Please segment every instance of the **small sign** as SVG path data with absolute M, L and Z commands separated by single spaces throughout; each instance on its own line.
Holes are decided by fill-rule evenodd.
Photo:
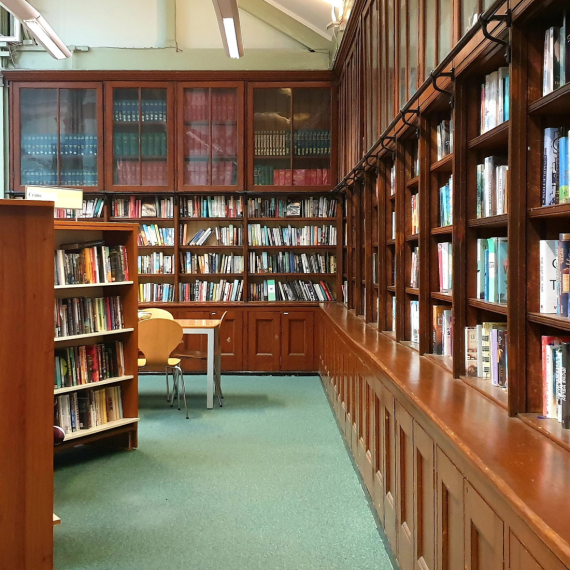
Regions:
M 55 208 L 82 210 L 83 206 L 83 191 L 81 190 L 56 187 L 25 186 L 25 197 L 27 200 L 52 201 L 55 203 Z

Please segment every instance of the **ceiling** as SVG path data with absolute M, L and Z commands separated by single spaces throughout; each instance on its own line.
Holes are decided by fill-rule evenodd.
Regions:
M 331 12 L 331 4 L 323 0 L 264 0 L 268 3 L 281 10 L 297 20 L 312 30 L 329 39 L 332 37 L 332 33 L 325 28 L 332 21 Z

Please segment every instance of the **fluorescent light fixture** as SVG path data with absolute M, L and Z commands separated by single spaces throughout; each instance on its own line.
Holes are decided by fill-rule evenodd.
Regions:
M 239 59 L 240 55 L 239 50 L 236 32 L 234 21 L 232 18 L 223 18 L 223 22 L 229 54 L 231 58 Z
M 214 7 L 216 14 L 224 48 L 228 56 L 232 58 L 239 58 L 244 55 L 238 7 L 237 0 L 213 0 Z
M 39 44 L 43 46 L 55 59 L 64 59 L 70 57 L 71 53 L 40 13 L 25 0 L 2 0 L 0 3 L 16 18 L 26 27 Z

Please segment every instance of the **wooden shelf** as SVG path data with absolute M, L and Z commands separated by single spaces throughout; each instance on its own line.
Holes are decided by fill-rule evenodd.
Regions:
M 136 424 L 139 420 L 139 418 L 123 418 L 123 419 L 112 421 L 89 429 L 76 431 L 70 434 L 66 434 L 64 443 L 69 441 L 78 439 L 114 429 L 132 424 Z
M 409 348 L 416 351 L 419 351 L 419 345 L 420 344 L 409 341 L 401 341 L 401 344 L 408 347 Z
M 493 386 L 490 379 L 466 376 L 461 376 L 460 379 L 465 383 L 472 387 L 489 399 L 506 410 L 508 409 L 508 391 L 497 386 Z
M 567 450 L 570 451 L 570 429 L 564 429 L 561 424 L 557 419 L 546 418 L 538 414 L 527 413 L 517 415 L 519 419 Z
M 415 188 L 419 186 L 419 180 L 420 180 L 419 176 L 417 176 L 413 178 L 406 183 L 406 188 L 410 189 Z
M 248 246 L 250 250 L 259 250 L 263 249 L 276 250 L 291 250 L 302 249 L 306 250 L 317 249 L 324 249 L 333 250 L 338 247 L 335 245 L 322 245 L 300 246 L 253 246 Z
M 226 217 L 179 217 L 180 222 L 208 222 L 212 221 L 219 222 L 226 222 L 230 223 L 241 222 L 245 222 L 243 217 L 230 218 Z
M 468 227 L 486 227 L 491 228 L 508 227 L 508 214 L 499 215 L 479 218 L 471 219 L 470 218 L 467 222 Z
M 54 338 L 54 343 L 63 342 L 91 338 L 121 334 L 133 332 L 135 330 L 132 328 L 125 328 L 116 330 L 91 333 L 78 335 Z
M 449 226 L 436 227 L 431 229 L 430 231 L 431 235 L 452 235 L 453 231 L 453 225 L 447 225 Z
M 396 293 L 396 286 L 394 285 L 389 285 L 386 287 L 387 291 L 389 291 L 395 293 Z
M 118 286 L 133 285 L 134 281 L 126 281 L 122 282 L 102 283 L 83 284 L 63 285 L 57 285 L 53 288 L 56 290 L 79 289 L 88 288 L 98 288 L 103 287 Z
M 503 315 L 507 315 L 507 305 L 505 304 L 494 303 L 474 298 L 470 298 L 468 301 L 469 306 L 476 308 Z
M 447 302 L 452 303 L 453 299 L 451 293 L 436 292 L 432 292 L 431 294 L 431 298 L 433 299 Z
M 208 251 L 213 251 L 233 249 L 234 250 L 243 250 L 245 246 L 243 245 L 231 246 L 217 245 L 213 246 L 203 245 L 198 246 L 195 245 L 191 246 L 178 246 L 181 251 L 203 250 Z
M 175 276 L 175 274 L 174 273 L 170 274 L 159 274 L 145 273 L 141 273 L 143 274 L 138 274 L 139 282 L 141 279 L 156 278 L 171 278 Z
M 336 273 L 248 273 L 248 276 L 256 278 L 257 277 L 265 278 L 278 277 L 287 277 L 310 278 L 322 278 L 326 277 L 331 278 L 336 277 Z
M 449 373 L 452 374 L 453 364 L 453 358 L 449 356 L 437 355 L 427 353 L 423 355 L 426 359 L 430 360 L 435 363 Z
M 181 278 L 193 278 L 197 279 L 212 278 L 229 278 L 233 279 L 238 278 L 243 278 L 245 273 L 213 273 L 203 274 L 199 273 L 193 274 L 195 273 L 188 274 L 184 273 L 180 273 L 179 276 Z
M 434 163 L 430 166 L 430 172 L 439 172 L 452 173 L 453 169 L 453 153 L 446 156 L 442 159 Z
M 415 234 L 414 234 L 406 236 L 405 239 L 406 242 L 414 242 L 419 241 L 419 233 Z
M 527 315 L 527 319 L 531 322 L 567 331 L 570 331 L 570 318 L 562 316 L 555 314 L 548 314 L 533 312 L 529 312 Z
M 392 240 L 387 240 L 386 242 L 386 246 L 394 246 L 395 244 L 396 243 L 394 239 L 390 239 Z
M 89 383 L 77 386 L 58 388 L 60 389 L 54 389 L 54 394 L 55 396 L 66 393 L 90 389 L 95 389 L 106 385 L 118 383 L 133 379 L 135 377 L 131 375 L 127 375 Z
M 167 245 L 155 246 L 142 246 L 138 246 L 139 251 L 146 251 L 159 250 L 170 249 L 174 249 L 175 247 L 174 245 L 170 245 L 166 246 Z
M 261 218 L 249 217 L 248 222 L 291 222 L 291 221 L 316 222 L 320 223 L 323 222 L 332 222 L 338 219 L 335 217 L 292 217 L 267 217 Z
M 528 210 L 528 217 L 532 219 L 541 219 L 558 218 L 556 217 L 565 218 L 570 218 L 570 202 L 565 204 L 561 204 L 550 206 L 545 206 L 536 208 L 532 208 Z
M 133 218 L 125 217 L 118 217 L 112 216 L 108 219 L 113 222 L 130 223 L 161 223 L 165 222 L 170 223 L 170 222 L 174 223 L 175 222 L 174 218 L 150 217 Z
M 509 121 L 506 121 L 487 132 L 470 140 L 468 144 L 469 149 L 479 151 L 506 150 L 508 145 Z
M 529 104 L 528 111 L 530 115 L 566 115 L 570 113 L 570 83 L 568 83 L 546 96 L 539 99 Z
M 407 287 L 406 286 L 405 293 L 409 295 L 419 296 L 420 291 L 419 288 Z

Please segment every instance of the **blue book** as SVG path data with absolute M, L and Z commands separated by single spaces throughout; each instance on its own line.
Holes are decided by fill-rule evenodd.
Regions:
M 508 74 L 504 79 L 504 96 L 503 109 L 504 121 L 508 121 L 510 117 L 510 78 Z
M 489 301 L 489 251 L 487 247 L 484 252 L 484 300 Z
M 559 139 L 559 179 L 558 177 L 559 185 L 559 203 L 562 204 L 570 202 L 569 187 L 569 167 L 568 144 L 568 136 L 564 136 Z
M 496 262 L 497 284 L 497 295 L 499 303 L 507 303 L 508 297 L 508 238 L 497 238 L 497 258 Z

